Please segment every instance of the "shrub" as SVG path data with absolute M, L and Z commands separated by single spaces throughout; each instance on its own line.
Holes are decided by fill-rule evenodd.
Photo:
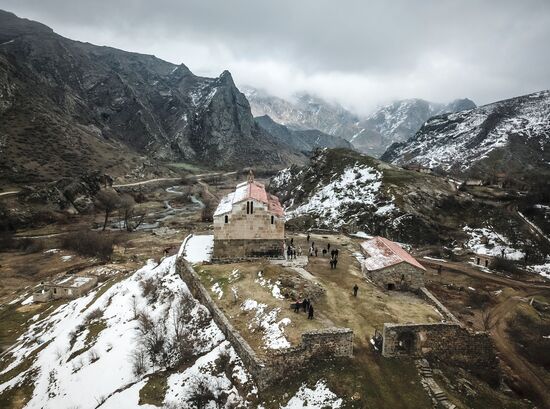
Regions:
M 104 260 L 109 259 L 112 255 L 115 242 L 115 237 L 109 234 L 86 230 L 82 231 L 74 232 L 65 236 L 62 242 L 62 248 L 73 251 L 80 255 L 85 256 L 97 257 Z
M 517 263 L 515 261 L 502 257 L 497 256 L 491 261 L 490 268 L 499 271 L 507 272 L 513 274 L 518 275 L 522 272 L 518 267 Z

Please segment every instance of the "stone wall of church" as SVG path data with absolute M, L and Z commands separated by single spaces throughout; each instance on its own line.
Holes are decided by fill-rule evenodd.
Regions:
M 268 257 L 279 258 L 284 257 L 284 243 L 283 239 L 256 239 L 252 240 L 230 239 L 214 239 L 213 260 L 232 259 L 239 259 L 261 257 Z
M 214 217 L 214 221 L 213 225 L 214 231 L 214 238 L 217 240 L 254 240 L 258 239 L 269 240 L 284 240 L 284 218 L 273 215 L 267 209 L 266 205 L 260 202 L 254 201 L 248 201 L 253 203 L 253 213 L 247 215 L 247 200 L 233 205 L 231 212 Z M 225 221 L 227 215 L 227 224 Z

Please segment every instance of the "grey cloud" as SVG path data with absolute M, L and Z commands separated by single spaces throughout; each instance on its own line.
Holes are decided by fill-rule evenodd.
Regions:
M 176 63 L 183 62 L 198 74 L 213 75 L 226 68 L 231 70 L 237 82 L 262 87 L 279 94 L 288 94 L 302 89 L 342 103 L 363 113 L 377 104 L 398 98 L 417 97 L 443 101 L 466 96 L 482 103 L 550 87 L 550 55 L 546 50 L 550 41 L 550 2 L 543 0 L 512 1 L 506 0 L 358 1 L 297 0 L 169 1 L 121 0 L 117 1 L 23 0 L 0 0 L 0 7 L 25 17 L 41 21 L 61 34 L 75 39 L 153 54 Z

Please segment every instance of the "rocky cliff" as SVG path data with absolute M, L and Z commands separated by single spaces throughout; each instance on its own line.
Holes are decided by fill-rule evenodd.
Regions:
M 0 11 L 0 157 L 0 176 L 14 181 L 47 180 L 59 175 L 71 175 L 83 168 L 93 170 L 98 167 L 105 171 L 117 173 L 124 172 L 147 160 L 200 162 L 219 168 L 247 165 L 278 166 L 302 160 L 301 156 L 274 142 L 270 136 L 254 122 L 247 99 L 236 87 L 230 73 L 225 71 L 217 78 L 196 77 L 185 65 L 174 65 L 149 55 L 143 55 L 66 39 L 42 24 L 19 18 L 10 13 Z

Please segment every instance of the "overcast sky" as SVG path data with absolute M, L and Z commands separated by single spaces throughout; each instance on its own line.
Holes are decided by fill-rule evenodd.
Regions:
M 185 63 L 196 75 L 217 76 L 225 69 L 229 69 L 238 85 L 248 84 L 284 97 L 298 91 L 307 91 L 337 102 L 359 113 L 367 113 L 377 105 L 396 99 L 416 97 L 441 102 L 467 96 L 479 104 L 550 88 L 550 0 L 382 0 L 378 1 L 352 0 L 23 0 L 0 0 L 0 8 L 46 24 L 63 36 L 82 41 L 150 54 L 174 63 Z

